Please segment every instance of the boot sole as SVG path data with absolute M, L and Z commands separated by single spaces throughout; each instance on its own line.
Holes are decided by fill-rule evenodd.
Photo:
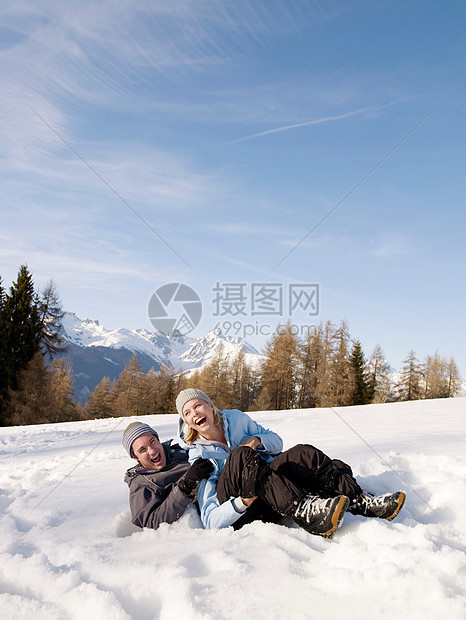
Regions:
M 406 494 L 404 492 L 400 492 L 399 499 L 398 497 L 397 505 L 392 515 L 386 518 L 387 521 L 390 521 L 394 519 L 400 511 L 404 504 L 406 498 Z
M 339 501 L 333 513 L 331 518 L 332 526 L 329 530 L 321 535 L 325 538 L 330 538 L 338 527 L 341 525 L 344 516 L 349 505 L 349 498 L 345 496 L 341 496 Z

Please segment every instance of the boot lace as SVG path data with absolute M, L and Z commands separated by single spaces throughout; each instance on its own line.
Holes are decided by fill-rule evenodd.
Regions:
M 308 521 L 312 516 L 320 514 L 326 510 L 328 506 L 332 499 L 323 499 L 316 496 L 307 495 L 303 500 L 298 508 L 296 512 L 297 516 L 301 517 Z
M 377 508 L 384 508 L 387 498 L 391 494 L 387 493 L 382 495 L 376 496 L 372 494 L 366 492 L 359 497 L 355 502 L 356 506 L 364 510 L 372 509 Z

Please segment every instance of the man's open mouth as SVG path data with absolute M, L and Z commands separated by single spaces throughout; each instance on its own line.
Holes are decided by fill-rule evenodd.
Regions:
M 161 456 L 159 452 L 156 456 L 151 459 L 151 462 L 155 464 L 158 464 L 160 462 Z

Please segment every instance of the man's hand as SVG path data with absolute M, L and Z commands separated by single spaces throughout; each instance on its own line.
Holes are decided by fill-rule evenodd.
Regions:
M 201 458 L 195 461 L 188 470 L 184 476 L 184 477 L 179 480 L 178 485 L 181 492 L 186 496 L 190 496 L 201 480 L 209 477 L 214 469 L 214 467 L 210 460 Z
M 256 450 L 261 443 L 261 440 L 256 436 L 252 436 L 240 443 L 239 446 L 246 446 L 250 447 L 254 450 Z

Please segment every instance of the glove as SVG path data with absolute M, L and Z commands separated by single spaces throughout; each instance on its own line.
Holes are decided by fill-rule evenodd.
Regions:
M 183 495 L 190 496 L 201 480 L 209 477 L 214 469 L 213 464 L 207 459 L 202 458 L 195 461 L 188 470 L 182 479 L 178 482 L 178 486 Z

